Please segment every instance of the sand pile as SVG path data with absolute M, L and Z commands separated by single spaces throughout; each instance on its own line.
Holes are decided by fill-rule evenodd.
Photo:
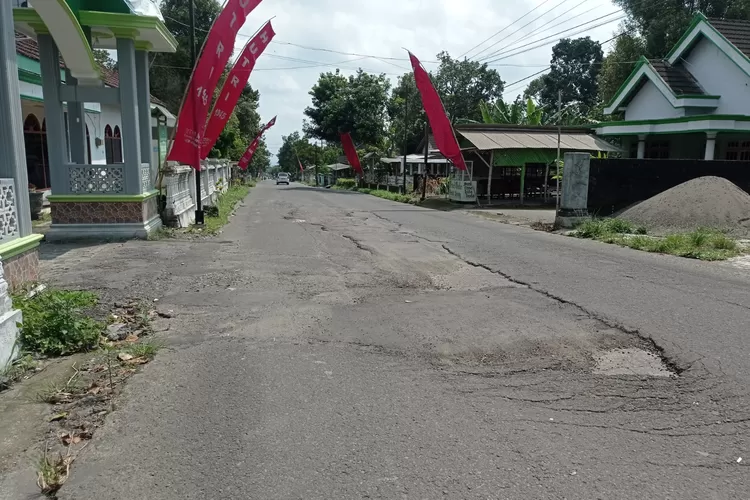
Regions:
M 701 227 L 721 229 L 740 237 L 750 236 L 750 195 L 726 179 L 712 176 L 705 176 L 683 183 L 623 211 L 619 217 L 637 224 L 645 226 L 651 231 L 662 232 L 691 230 Z

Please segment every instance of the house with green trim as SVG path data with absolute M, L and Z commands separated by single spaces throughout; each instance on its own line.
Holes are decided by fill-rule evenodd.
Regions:
M 633 71 L 604 110 L 605 114 L 621 116 L 620 120 L 600 123 L 595 129 L 598 136 L 620 138 L 624 156 L 634 158 L 724 160 L 750 161 L 750 21 L 711 19 L 697 13 L 688 29 L 663 60 L 648 60 L 642 56 Z
M 29 183 L 39 189 L 48 190 L 50 186 L 50 173 L 43 91 L 38 44 L 35 39 L 16 31 L 15 36 L 21 106 L 24 120 L 24 139 Z M 84 103 L 84 110 L 86 137 L 86 163 L 92 164 L 123 163 L 122 139 L 122 114 L 119 105 L 104 103 Z M 176 118 L 161 101 L 151 95 L 151 110 L 152 140 L 150 145 L 153 163 L 158 165 L 166 154 L 166 141 L 160 144 L 159 137 L 167 138 L 176 122 Z M 118 71 L 100 67 L 104 87 L 119 89 L 119 76 Z M 66 81 L 65 64 L 61 62 L 60 75 L 61 83 Z M 66 136 L 70 135 L 67 129 L 67 106 L 63 105 L 66 129 Z M 70 143 L 66 140 L 66 153 L 70 156 Z
M 42 172 L 34 171 L 37 182 L 50 189 L 51 226 L 45 236 L 48 241 L 145 237 L 162 225 L 158 209 L 157 177 L 160 162 L 154 156 L 154 102 L 150 95 L 149 69 L 152 54 L 175 52 L 178 42 L 165 26 L 155 0 L 13 0 L 13 29 L 20 35 L 16 40 L 17 59 L 20 45 L 27 50 L 21 54 L 18 72 L 24 86 L 17 91 L 22 101 L 27 139 L 35 133 L 42 137 L 27 149 L 27 158 L 33 154 L 42 155 Z M 115 50 L 117 55 L 117 73 L 110 72 L 96 64 L 94 49 Z M 167 146 L 166 129 L 157 140 L 158 147 Z

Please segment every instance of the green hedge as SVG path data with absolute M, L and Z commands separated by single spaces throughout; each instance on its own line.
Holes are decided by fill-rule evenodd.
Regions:
M 356 179 L 350 178 L 338 178 L 336 182 L 335 186 L 340 189 L 352 190 L 356 188 L 358 183 Z

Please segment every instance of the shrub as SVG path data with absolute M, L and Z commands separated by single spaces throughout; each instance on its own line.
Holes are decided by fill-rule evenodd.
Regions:
M 647 230 L 643 227 L 636 227 L 631 223 L 625 220 L 613 218 L 615 219 L 593 219 L 583 222 L 577 229 L 576 235 L 583 238 L 599 238 L 605 235 L 620 234 L 646 234 Z
M 47 289 L 31 297 L 19 295 L 13 297 L 14 306 L 23 312 L 23 321 L 20 327 L 20 339 L 22 350 L 30 352 L 36 352 L 46 356 L 64 355 L 91 350 L 97 347 L 100 336 L 104 329 L 103 324 L 87 316 L 84 311 L 97 303 L 97 296 L 91 292 Z
M 343 189 L 350 190 L 357 188 L 357 180 L 350 178 L 340 178 L 336 180 L 335 187 L 339 189 Z

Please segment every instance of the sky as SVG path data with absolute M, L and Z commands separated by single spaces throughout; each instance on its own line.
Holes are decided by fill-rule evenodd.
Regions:
M 499 72 L 506 84 L 505 99 L 510 100 L 522 93 L 534 73 L 542 71 L 549 65 L 552 47 L 560 38 L 588 36 L 601 42 L 611 39 L 621 22 L 622 12 L 608 0 L 289 0 L 265 0 L 249 16 L 238 37 L 235 54 L 239 53 L 250 36 L 271 17 L 277 37 L 260 58 L 250 78 L 251 85 L 260 92 L 260 114 L 263 122 L 278 115 L 276 126 L 264 135 L 269 149 L 274 156 L 282 143 L 282 137 L 302 128 L 305 108 L 311 104 L 309 92 L 321 73 L 339 68 L 345 75 L 354 73 L 359 67 L 371 73 L 385 73 L 395 85 L 397 77 L 410 69 L 404 48 L 411 50 L 429 70 L 437 69 L 436 54 L 444 50 L 454 57 L 460 56 L 480 60 L 501 51 L 485 61 Z M 606 43 L 603 51 L 611 50 L 611 43 Z

